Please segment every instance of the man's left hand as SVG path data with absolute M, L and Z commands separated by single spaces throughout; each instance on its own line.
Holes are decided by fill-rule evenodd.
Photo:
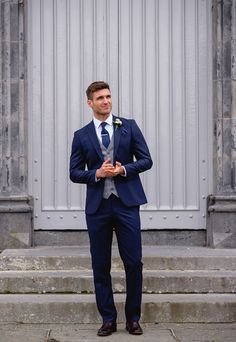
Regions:
M 114 176 L 120 175 L 124 175 L 125 173 L 125 172 L 124 168 L 120 162 L 116 161 L 116 164 L 114 170 L 113 169 Z

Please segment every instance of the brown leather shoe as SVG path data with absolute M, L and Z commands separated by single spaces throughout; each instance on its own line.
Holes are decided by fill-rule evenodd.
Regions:
M 138 321 L 130 321 L 132 322 L 127 322 L 126 325 L 126 330 L 130 333 L 128 334 L 137 335 L 142 335 L 143 333 L 143 331 Z
M 102 336 L 102 337 L 111 335 L 112 333 L 117 331 L 117 324 L 112 322 L 104 322 L 100 329 L 99 329 L 97 334 L 98 336 Z

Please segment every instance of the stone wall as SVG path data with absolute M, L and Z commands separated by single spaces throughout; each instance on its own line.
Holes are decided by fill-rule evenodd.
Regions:
M 29 246 L 31 239 L 31 219 L 32 205 L 27 195 L 27 126 L 26 93 L 26 73 L 27 69 L 26 52 L 24 0 L 0 0 L 0 107 L 0 249 L 13 246 L 16 247 Z
M 235 59 L 236 57 L 236 0 L 213 0 L 212 5 L 213 63 L 213 98 L 214 142 L 214 195 L 209 196 L 208 207 L 209 214 L 208 221 L 208 245 L 215 247 L 236 247 L 236 63 Z

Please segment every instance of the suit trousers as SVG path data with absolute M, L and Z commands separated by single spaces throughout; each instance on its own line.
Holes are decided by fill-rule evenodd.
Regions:
M 118 197 L 112 195 L 107 199 L 103 199 L 99 208 L 95 214 L 90 215 L 86 215 L 87 224 L 90 242 L 90 249 L 92 260 L 92 264 L 97 307 L 101 315 L 104 322 L 116 322 L 117 316 L 117 311 L 114 302 L 111 275 L 111 255 L 113 232 L 114 229 L 117 237 L 119 253 L 124 265 L 126 277 L 126 294 L 125 313 L 127 321 L 137 321 L 140 319 L 141 309 L 142 285 L 142 258 L 141 235 L 140 223 L 139 206 L 131 207 L 125 206 Z

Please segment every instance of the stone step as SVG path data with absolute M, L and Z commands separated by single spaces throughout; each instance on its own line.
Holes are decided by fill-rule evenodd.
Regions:
M 29 295 L 14 295 L 0 295 L 0 322 L 9 323 L 9 322 L 28 323 L 100 323 L 101 321 L 95 304 L 94 295 L 67 294 Z M 144 294 L 142 308 L 142 322 L 205 322 L 216 322 L 223 323 L 236 321 L 236 296 L 233 294 L 167 294 Z M 124 311 L 125 294 L 115 294 L 115 301 L 118 312 L 118 322 L 125 322 Z
M 88 270 L 68 270 L 66 271 L 0 271 L 0 293 L 5 294 L 50 293 L 94 293 L 94 288 L 92 271 Z M 164 270 L 150 271 L 144 270 L 143 275 L 143 292 L 146 293 L 236 293 L 236 271 L 171 271 L 162 271 Z M 126 289 L 125 280 L 125 275 L 124 271 L 113 270 L 112 273 L 112 280 L 114 293 L 125 293 Z
M 236 249 L 214 249 L 203 247 L 152 246 L 143 246 L 143 261 L 145 270 L 236 270 Z M 91 269 L 91 260 L 88 247 L 77 247 L 73 246 L 67 247 L 40 247 L 29 249 L 13 249 L 5 250 L 0 256 L 0 270 L 64 270 Z M 119 256 L 117 247 L 113 247 L 113 269 L 121 269 L 123 266 Z

